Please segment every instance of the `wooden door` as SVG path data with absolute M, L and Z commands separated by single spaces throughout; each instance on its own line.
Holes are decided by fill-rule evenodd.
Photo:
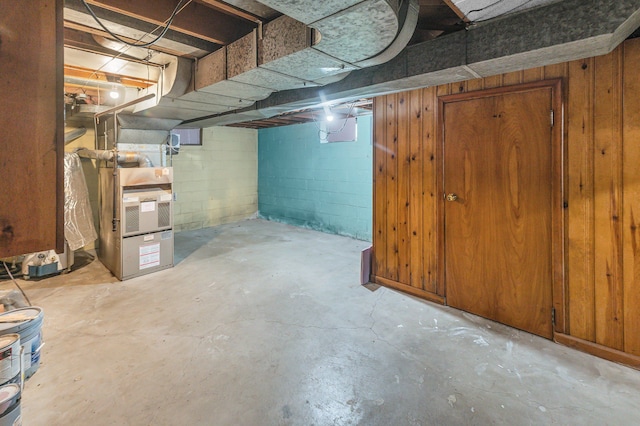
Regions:
M 444 139 L 444 162 L 443 183 L 445 194 L 457 194 L 444 201 L 444 231 L 446 300 L 449 305 L 547 338 L 552 338 L 553 267 L 552 250 L 552 130 L 551 115 L 553 95 L 550 86 L 517 92 L 490 93 L 486 96 L 443 103 Z

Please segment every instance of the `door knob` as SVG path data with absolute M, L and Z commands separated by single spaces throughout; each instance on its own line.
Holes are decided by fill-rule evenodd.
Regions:
M 446 194 L 445 197 L 446 200 L 452 202 L 457 200 L 458 196 L 454 193 L 449 193 L 451 194 Z

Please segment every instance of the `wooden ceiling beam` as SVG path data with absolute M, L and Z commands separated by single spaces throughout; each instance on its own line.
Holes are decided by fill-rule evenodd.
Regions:
M 463 12 L 457 7 L 453 1 L 454 0 L 442 0 L 457 16 L 465 22 L 467 23 L 471 22 L 469 20 Z
M 84 68 L 66 65 L 64 67 L 64 73 L 65 77 L 71 77 L 106 82 L 110 81 L 107 76 L 115 78 L 119 80 L 119 83 L 125 86 L 141 88 L 146 88 L 156 83 L 155 81 L 120 75 L 101 71 L 97 72 L 93 70 Z
M 143 41 L 149 41 L 154 38 L 153 34 L 158 35 L 161 27 L 157 25 L 92 5 L 92 9 L 100 21 L 109 26 L 120 36 L 126 36 L 139 40 L 143 34 L 149 34 Z M 184 54 L 190 54 L 197 55 L 194 52 L 198 51 L 197 57 L 205 56 L 207 52 L 211 52 L 216 50 L 222 45 L 169 29 L 164 36 L 155 46 L 159 45 L 181 51 Z M 65 19 L 81 25 L 103 30 L 88 12 L 81 0 L 65 0 Z M 180 48 L 176 46 L 171 46 L 174 44 L 185 45 L 186 50 Z M 69 12 L 69 19 L 67 19 L 67 12 Z
M 232 127 L 241 127 L 255 129 L 274 127 L 312 122 L 317 120 L 324 116 L 324 108 L 306 109 L 288 112 L 270 118 L 244 122 L 242 122 L 226 125 Z M 355 101 L 333 106 L 332 111 L 333 115 L 339 120 L 343 120 L 348 118 L 357 117 L 359 114 L 357 110 L 373 110 L 373 104 L 372 99 L 361 99 Z M 352 110 L 350 115 L 348 112 Z
M 90 33 L 66 27 L 64 29 L 64 46 L 74 48 L 94 53 L 109 56 L 113 56 L 117 54 L 117 52 L 102 46 L 98 44 Z M 126 54 L 122 54 L 119 57 L 130 61 L 143 62 Z
M 64 89 L 65 93 L 76 94 L 82 93 L 87 95 L 93 98 L 106 98 L 110 89 L 102 88 L 89 85 L 74 83 L 68 83 L 68 82 L 64 84 Z M 94 99 L 92 103 L 98 104 L 97 99 Z
M 64 27 L 72 29 L 90 34 L 100 35 L 106 38 L 112 39 L 111 35 L 105 31 L 98 29 L 79 24 L 70 21 L 64 20 Z M 194 57 L 190 55 L 186 55 L 182 52 L 157 45 L 153 45 L 153 50 L 164 53 L 176 56 L 180 56 L 185 57 L 192 58 Z M 122 39 L 135 44 L 137 40 L 123 36 L 120 36 Z M 114 51 L 111 51 L 111 56 L 115 55 Z
M 188 35 L 206 40 L 214 43 L 226 45 L 242 37 L 255 28 L 253 23 L 237 17 L 189 0 L 187 4 L 175 17 L 171 25 L 171 29 Z M 89 4 L 156 25 L 164 25 L 165 21 L 170 17 L 179 0 L 148 0 L 144 1 L 116 0 L 86 0 Z
M 210 7 L 224 12 L 237 17 L 260 25 L 264 22 L 261 18 L 257 17 L 252 14 L 231 5 L 218 0 L 194 0 L 199 3 L 204 4 Z

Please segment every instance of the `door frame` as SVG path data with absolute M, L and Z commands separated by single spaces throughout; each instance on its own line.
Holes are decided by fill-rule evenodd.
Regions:
M 437 294 L 441 295 L 444 299 L 446 305 L 445 246 L 444 153 L 444 109 L 446 104 L 456 102 L 465 101 L 505 94 L 526 92 L 543 88 L 551 89 L 553 116 L 554 124 L 551 131 L 552 202 L 551 211 L 551 245 L 552 267 L 552 302 L 555 314 L 555 321 L 552 328 L 554 333 L 566 333 L 568 322 L 566 304 L 566 280 L 565 276 L 566 254 L 566 216 L 565 211 L 568 206 L 565 193 L 566 171 L 564 166 L 566 162 L 566 155 L 564 127 L 563 79 L 559 78 L 499 87 L 443 96 L 438 97 L 437 137 L 436 152 L 436 186 L 439 192 L 437 196 L 437 221 L 438 272 Z

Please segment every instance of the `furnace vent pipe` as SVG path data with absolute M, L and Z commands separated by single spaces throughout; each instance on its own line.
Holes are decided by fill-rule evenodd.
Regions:
M 111 108 L 98 113 L 94 115 L 94 118 L 97 122 L 100 117 L 113 113 L 116 113 L 128 107 L 145 101 L 154 98 L 156 94 L 152 93 L 125 103 Z
M 130 163 L 134 162 L 138 163 L 138 167 L 153 167 L 153 163 L 147 155 L 136 152 L 118 152 L 118 164 L 125 163 Z
M 153 167 L 153 163 L 147 155 L 136 152 L 117 152 L 117 163 L 120 164 L 137 162 L 139 167 Z M 80 157 L 93 159 L 107 161 L 112 161 L 116 151 L 102 150 L 91 150 L 84 148 L 77 150 L 77 153 Z
M 85 127 L 80 127 L 82 128 L 77 128 L 65 133 L 64 136 L 64 141 L 65 145 L 66 145 L 81 137 L 86 134 L 87 130 Z

